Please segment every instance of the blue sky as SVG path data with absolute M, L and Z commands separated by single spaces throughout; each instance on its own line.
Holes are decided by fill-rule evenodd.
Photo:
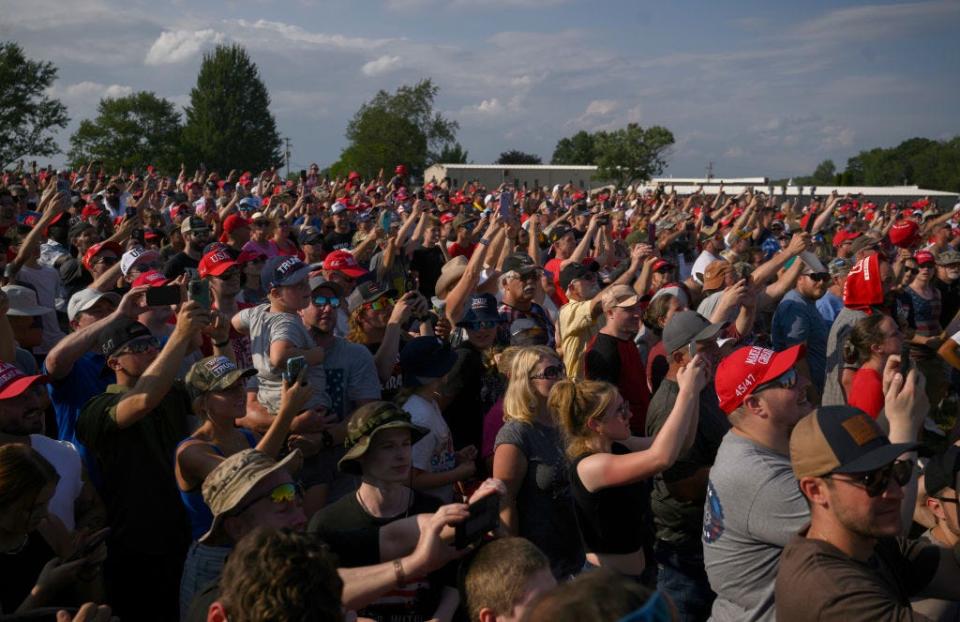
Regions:
M 436 108 L 461 124 L 458 137 L 474 162 L 489 163 L 509 148 L 535 153 L 548 162 L 557 141 L 580 130 L 614 129 L 630 122 L 668 127 L 676 137 L 667 174 L 700 177 L 712 160 L 716 176 L 809 174 L 820 160 L 831 158 L 840 166 L 861 149 L 893 145 L 914 135 L 942 139 L 960 134 L 960 0 L 934 0 L 908 3 L 804 2 L 687 2 L 536 0 L 289 0 L 129 1 L 97 0 L 5 0 L 5 13 L 16 17 L 0 23 L 0 38 L 18 41 L 30 57 L 52 60 L 61 70 L 52 91 L 68 106 L 72 121 L 58 139 L 63 150 L 80 120 L 94 115 L 99 98 L 148 89 L 185 107 L 203 54 L 218 42 L 240 42 L 259 66 L 281 134 L 291 137 L 293 168 L 334 162 L 344 145 L 344 128 L 356 109 L 379 89 L 391 90 L 429 76 L 441 88 Z

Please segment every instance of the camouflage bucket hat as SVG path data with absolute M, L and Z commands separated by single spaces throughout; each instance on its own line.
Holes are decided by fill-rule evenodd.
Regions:
M 358 459 L 364 455 L 369 448 L 371 440 L 376 433 L 383 430 L 400 428 L 410 430 L 412 444 L 417 442 L 427 434 L 428 430 L 412 423 L 409 414 L 398 406 L 390 402 L 378 401 L 363 405 L 354 412 L 348 423 L 345 444 L 347 451 L 338 464 L 339 470 L 346 473 L 361 475 L 361 469 Z
M 228 388 L 240 379 L 249 377 L 257 374 L 256 369 L 240 369 L 225 356 L 212 356 L 199 360 L 191 367 L 186 376 L 185 381 L 192 399 L 209 392 L 223 390 Z
M 247 449 L 227 457 L 205 478 L 201 488 L 203 499 L 211 511 L 213 518 L 210 529 L 197 540 L 202 543 L 208 542 L 218 533 L 226 517 L 244 506 L 252 497 L 257 485 L 273 473 L 284 468 L 293 475 L 300 470 L 303 462 L 302 454 L 298 448 L 279 461 L 255 449 Z

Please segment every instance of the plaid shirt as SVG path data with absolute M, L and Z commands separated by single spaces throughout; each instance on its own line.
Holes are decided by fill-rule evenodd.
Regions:
M 527 312 L 503 302 L 498 309 L 499 314 L 502 321 L 498 328 L 497 339 L 499 344 L 508 346 L 510 342 L 510 327 L 514 320 L 525 318 L 529 318 L 543 328 L 547 335 L 547 346 L 551 348 L 556 347 L 554 326 L 543 307 L 534 302 Z

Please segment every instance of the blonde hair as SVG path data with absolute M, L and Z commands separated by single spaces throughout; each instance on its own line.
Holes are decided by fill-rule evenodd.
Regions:
M 592 443 L 599 435 L 588 427 L 589 422 L 602 417 L 617 395 L 617 388 L 610 383 L 599 381 L 576 381 L 567 379 L 559 382 L 552 388 L 548 400 L 548 405 L 559 425 L 566 441 L 566 451 L 569 458 L 573 459 L 592 451 Z
M 509 378 L 511 374 L 512 364 L 515 357 L 523 348 L 518 346 L 509 346 L 497 355 L 496 362 L 498 371 L 505 377 Z
M 348 333 L 346 339 L 351 342 L 359 344 L 367 344 L 367 338 L 363 330 L 361 322 L 364 306 L 360 305 L 348 316 Z
M 537 415 L 537 397 L 529 377 L 535 367 L 541 359 L 548 358 L 560 361 L 560 357 L 556 351 L 546 346 L 529 346 L 521 348 L 514 354 L 510 369 L 510 378 L 504 400 L 504 421 L 519 421 L 525 423 L 532 423 Z

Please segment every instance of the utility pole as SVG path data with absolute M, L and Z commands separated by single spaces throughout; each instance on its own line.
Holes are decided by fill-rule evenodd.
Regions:
M 706 174 L 708 182 L 713 178 L 713 170 L 714 162 L 709 160 L 708 165 L 706 170 L 707 176 Z
M 290 157 L 291 155 L 290 140 L 289 136 L 284 138 L 285 144 L 285 157 L 286 173 L 286 177 L 289 178 L 290 174 Z

